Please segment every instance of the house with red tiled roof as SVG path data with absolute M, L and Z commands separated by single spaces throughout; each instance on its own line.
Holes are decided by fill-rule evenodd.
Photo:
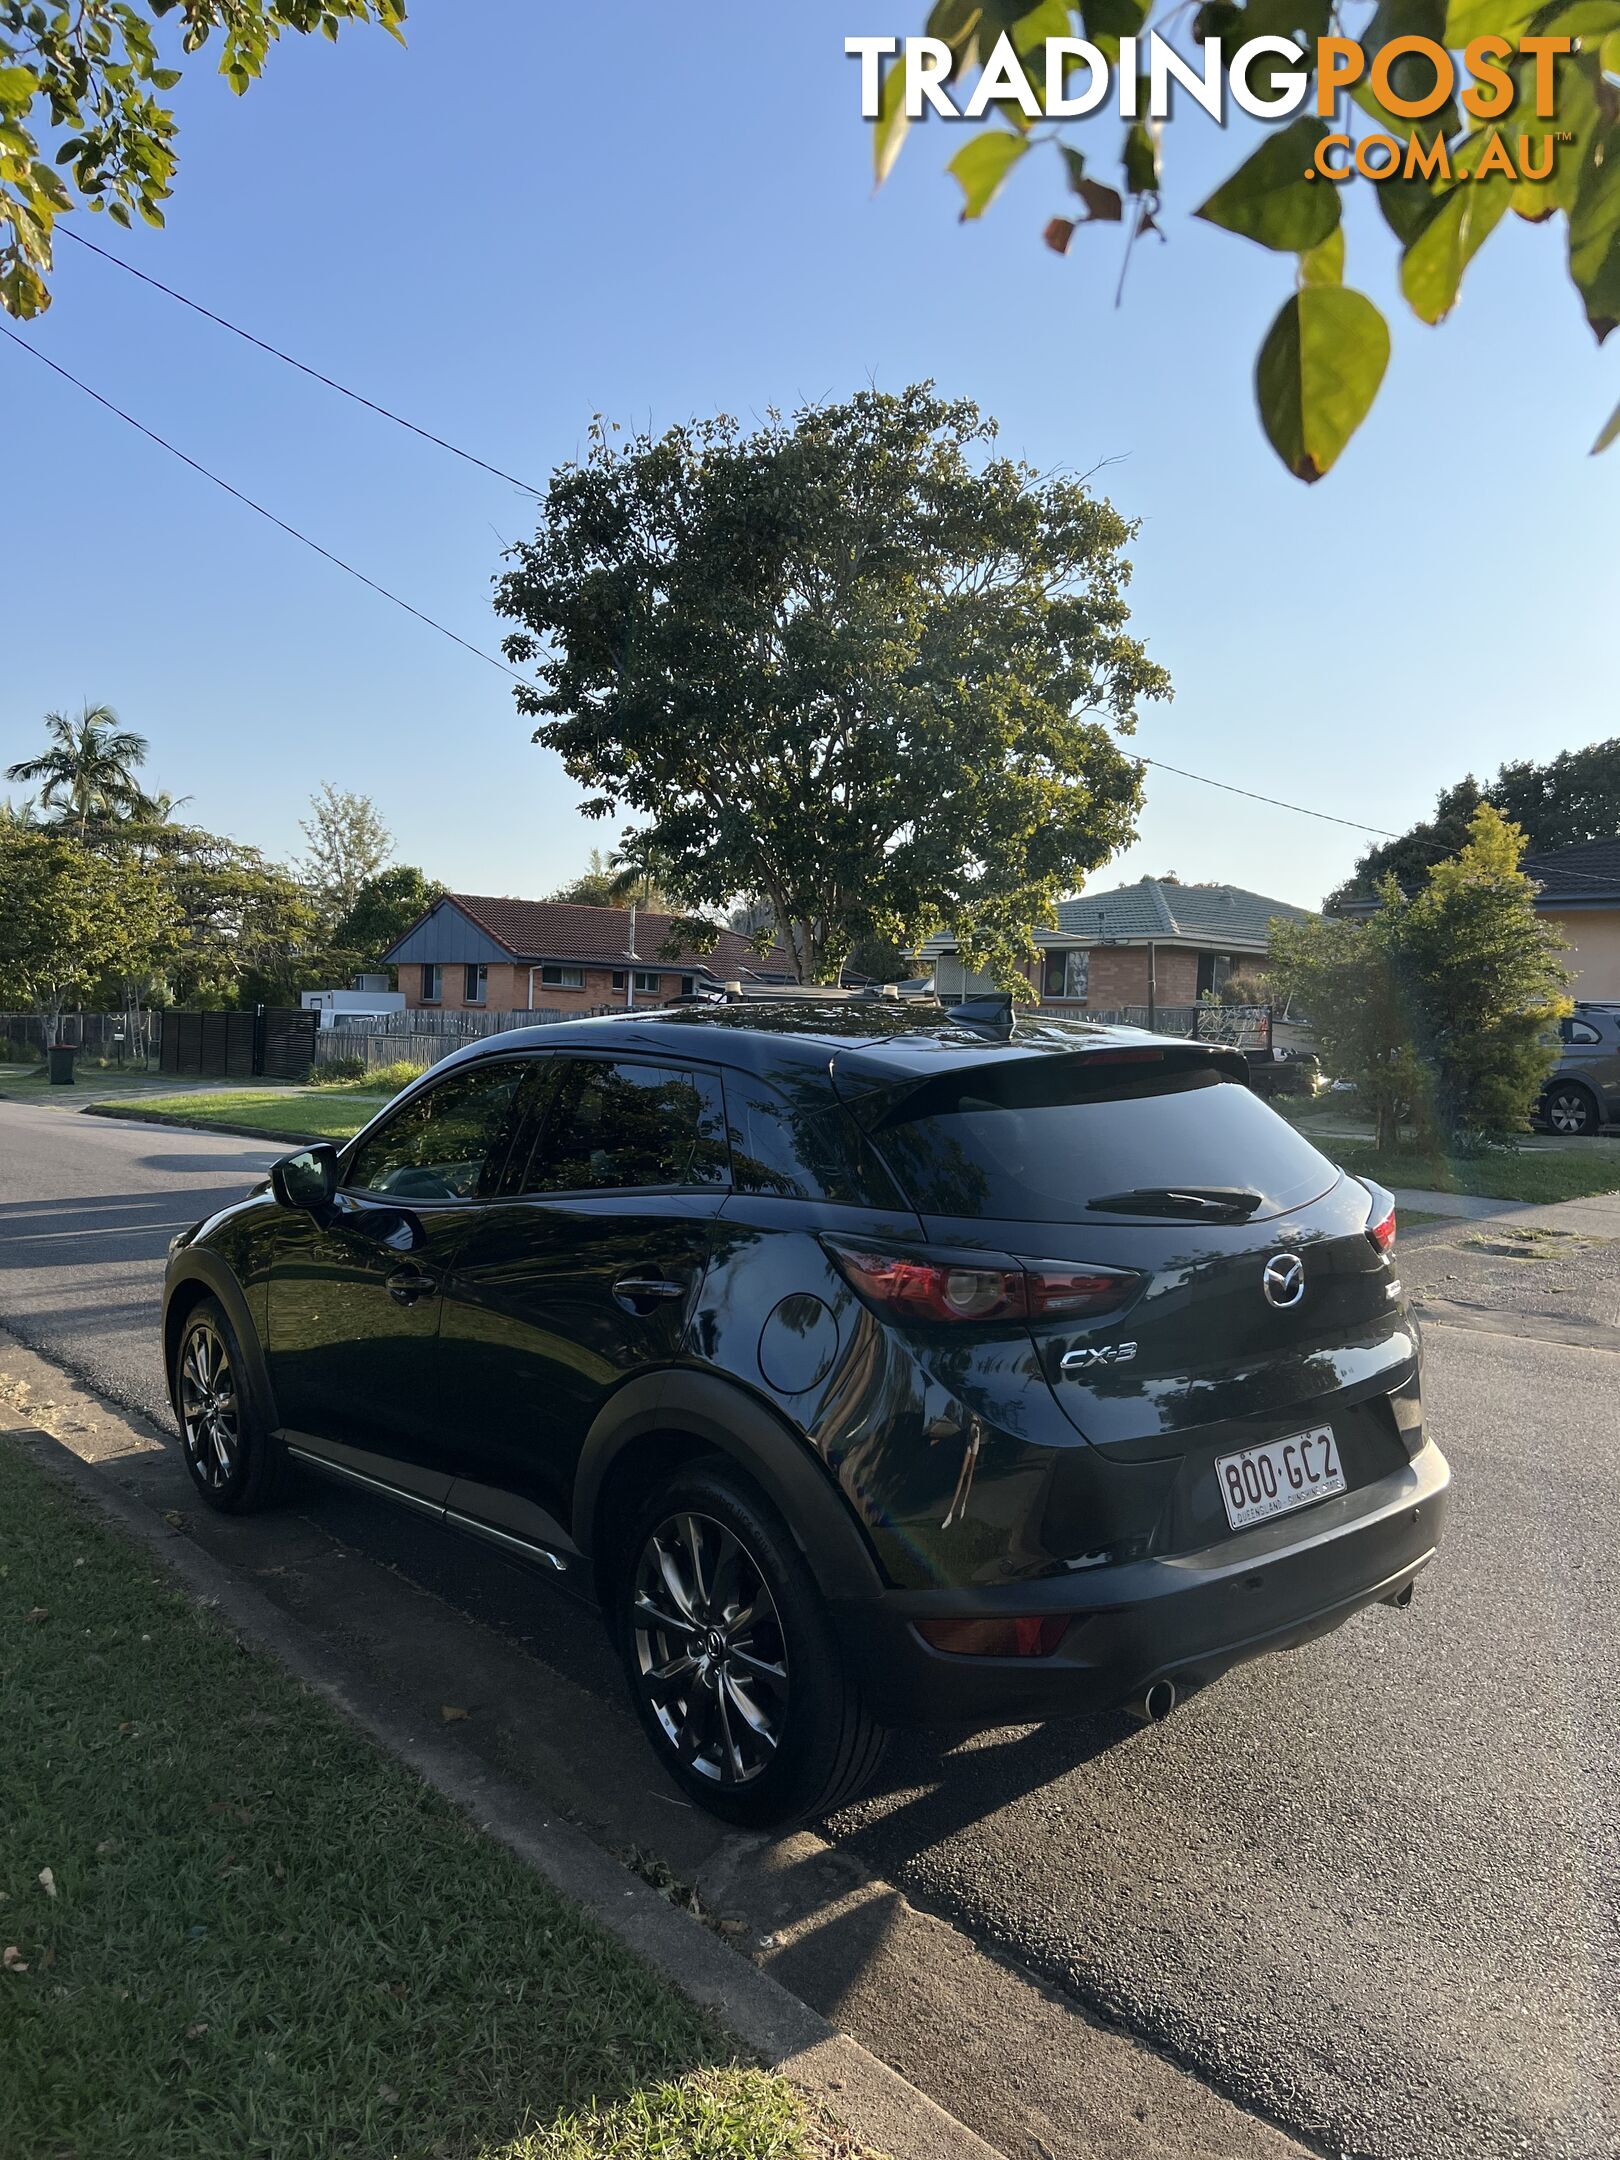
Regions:
M 660 953 L 675 919 L 663 913 L 453 893 L 445 895 L 382 956 L 396 970 L 407 1009 L 515 1011 L 557 1009 L 571 1015 L 606 1007 L 662 1002 L 734 981 L 749 984 L 793 981 L 791 961 L 783 948 L 760 957 L 744 937 L 724 929 L 713 951 L 703 955 L 684 947 L 671 959 Z

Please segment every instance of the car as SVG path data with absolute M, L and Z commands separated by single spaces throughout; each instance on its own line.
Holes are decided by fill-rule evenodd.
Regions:
M 516 1030 L 473 1044 L 430 1069 L 343 1147 L 309 1146 L 278 1162 L 267 1185 L 175 1238 L 165 1283 L 163 1353 L 186 1460 L 202 1499 L 227 1512 L 267 1504 L 305 1465 L 401 1503 L 575 1587 L 604 1617 L 651 1745 L 685 1795 L 731 1822 L 763 1826 L 827 1813 L 863 1789 L 892 1727 L 987 1728 L 1127 1707 L 1148 1721 L 1239 1662 L 1322 1635 L 1374 1601 L 1403 1607 L 1438 1546 L 1450 1472 L 1422 1417 L 1419 1344 L 1397 1273 L 1391 1196 L 1340 1171 L 1252 1092 L 1234 1049 L 981 1007 L 923 1008 L 873 1000 L 697 1005 Z
M 1542 1092 L 1537 1120 L 1557 1135 L 1596 1136 L 1605 1124 L 1620 1122 L 1620 1005 L 1595 1001 L 1577 1001 L 1572 1014 L 1561 1022 L 1559 1059 Z

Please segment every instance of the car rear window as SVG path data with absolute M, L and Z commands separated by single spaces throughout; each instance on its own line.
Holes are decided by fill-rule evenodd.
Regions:
M 1262 1194 L 1268 1213 L 1302 1205 L 1331 1187 L 1339 1173 L 1313 1146 L 1242 1084 L 1214 1070 L 1108 1066 L 1096 1058 L 1034 1060 L 989 1073 L 960 1071 L 932 1080 L 868 1122 L 873 1139 L 918 1213 L 1039 1222 L 1071 1221 L 1096 1198 L 1138 1187 L 1242 1187 Z

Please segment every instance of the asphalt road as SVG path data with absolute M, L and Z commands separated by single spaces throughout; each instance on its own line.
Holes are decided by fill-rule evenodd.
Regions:
M 1620 1737 L 1613 1701 L 1620 1678 L 1620 1246 L 1507 1248 L 1462 1225 L 1408 1246 L 1402 1269 L 1446 1319 L 1427 1328 L 1429 1416 L 1458 1473 L 1452 1535 L 1408 1616 L 1376 1609 L 1327 1640 L 1231 1676 L 1150 1731 L 1110 1719 L 1004 1731 L 958 1746 L 915 1736 L 898 1742 L 874 1797 L 826 1826 L 875 1873 L 1174 2055 L 1240 2101 L 1328 2151 L 1392 2160 L 1613 2160 L 1620 2147 Z M 120 1400 L 168 1424 L 153 1323 L 167 1237 L 262 1174 L 272 1152 L 232 1140 L 116 1124 L 0 1101 L 0 1321 Z M 342 1532 L 594 1687 L 616 1686 L 606 1655 L 563 1602 L 534 1589 L 514 1608 L 511 1569 L 360 1496 L 333 1494 Z

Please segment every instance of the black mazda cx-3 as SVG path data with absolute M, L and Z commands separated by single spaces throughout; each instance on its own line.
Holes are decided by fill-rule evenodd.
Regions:
M 1395 1272 L 1390 1196 L 1341 1172 L 1252 1093 L 1235 1052 L 1128 1031 L 869 1001 L 696 1006 L 530 1029 L 486 1039 L 431 1069 L 347 1145 L 291 1155 L 262 1189 L 175 1240 L 163 1313 L 167 1371 L 191 1473 L 205 1499 L 228 1511 L 262 1505 L 302 1463 L 381 1492 L 557 1573 L 600 1603 L 653 1747 L 689 1796 L 733 1821 L 761 1824 L 830 1808 L 864 1783 L 892 1724 L 995 1725 L 1128 1704 L 1150 1717 L 1237 1661 L 1321 1634 L 1373 1600 L 1402 1605 L 1437 1545 L 1449 1470 L 1421 1421 L 1418 1344 Z

